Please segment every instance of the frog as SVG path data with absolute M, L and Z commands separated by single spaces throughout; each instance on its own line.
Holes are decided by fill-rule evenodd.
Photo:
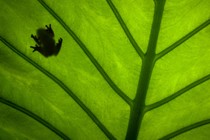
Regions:
M 43 55 L 43 56 L 48 57 L 53 55 L 57 56 L 61 48 L 63 39 L 61 37 L 58 41 L 58 43 L 55 43 L 54 36 L 54 32 L 51 26 L 51 24 L 48 25 L 50 26 L 46 25 L 45 24 L 46 29 L 42 28 L 37 29 L 36 35 L 31 34 L 31 38 L 33 38 L 33 39 L 36 43 L 36 45 L 35 46 L 31 46 L 29 47 L 33 49 L 33 52 L 37 51 Z

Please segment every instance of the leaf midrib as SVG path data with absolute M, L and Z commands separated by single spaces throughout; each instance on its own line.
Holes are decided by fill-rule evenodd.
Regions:
M 136 95 L 133 102 L 134 102 L 132 107 L 131 105 L 131 109 L 129 123 L 127 132 L 126 137 L 127 140 L 133 139 L 137 139 L 140 128 L 145 112 L 145 102 L 150 80 L 155 62 L 155 54 L 160 27 L 163 13 L 164 10 L 165 0 L 155 0 L 155 8 L 154 13 L 153 20 L 148 47 L 142 63 L 142 67 L 140 73 L 139 81 L 137 90 Z

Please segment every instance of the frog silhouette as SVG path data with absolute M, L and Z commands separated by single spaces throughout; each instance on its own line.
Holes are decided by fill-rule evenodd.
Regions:
M 50 23 L 48 27 L 46 24 L 46 29 L 42 28 L 37 29 L 37 35 L 33 35 L 33 33 L 31 36 L 37 44 L 36 43 L 35 47 L 33 46 L 29 46 L 34 49 L 33 52 L 37 51 L 39 52 L 46 57 L 54 55 L 57 55 L 59 53 L 62 43 L 62 39 L 61 37 L 58 41 L 58 43 L 55 43 L 54 37 L 54 33 L 51 27 L 51 25 Z

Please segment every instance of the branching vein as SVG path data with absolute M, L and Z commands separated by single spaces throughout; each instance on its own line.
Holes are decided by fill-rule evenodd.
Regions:
M 210 124 L 210 119 L 205 119 L 207 120 L 203 120 L 201 121 L 187 126 L 173 132 L 159 139 L 160 140 L 168 140 L 181 134 L 185 132 L 187 132 L 193 129 L 200 127 L 204 125 Z
M 9 106 L 25 114 L 39 122 L 43 125 L 48 128 L 59 136 L 65 140 L 69 140 L 71 139 L 59 130 L 56 128 L 51 124 L 43 119 L 37 115 L 26 109 L 20 106 L 5 99 L 1 97 L 0 98 L 0 102 Z
M 175 93 L 155 103 L 147 106 L 146 109 L 146 111 L 149 111 L 155 108 L 157 108 L 173 100 L 179 96 L 185 93 L 195 87 L 201 84 L 210 79 L 210 74 L 207 75 L 196 81 L 188 85 Z
M 131 34 L 128 28 L 122 18 L 118 11 L 114 5 L 111 0 L 106 0 L 108 4 L 112 10 L 114 14 L 121 26 L 129 40 L 132 45 L 138 54 L 142 59 L 144 58 L 144 54 L 140 47 L 139 47 L 137 43 Z
M 104 133 L 107 137 L 111 139 L 115 139 L 114 137 L 107 129 L 99 120 L 91 111 L 75 94 L 60 80 L 52 74 L 39 65 L 35 62 L 29 58 L 21 52 L 18 50 L 12 45 L 10 43 L 0 36 L 0 39 L 4 44 L 18 55 L 31 64 L 43 73 L 48 77 L 51 79 L 57 84 L 75 101 L 88 115 L 93 121 Z M 41 121 L 40 123 L 42 123 Z
M 164 50 L 157 54 L 155 59 L 157 60 L 161 58 L 165 55 L 173 50 L 183 43 L 189 39 L 197 33 L 206 27 L 210 24 L 210 19 L 209 19 L 203 23 L 193 30 L 184 36 L 173 44 Z
M 97 69 L 102 76 L 110 86 L 124 101 L 130 105 L 131 103 L 132 105 L 132 100 L 115 84 L 109 76 L 98 62 L 87 48 L 85 45 L 77 36 L 66 24 L 50 7 L 43 1 L 42 0 L 38 0 L 43 7 L 58 21 L 69 34 L 77 43 L 86 55 Z

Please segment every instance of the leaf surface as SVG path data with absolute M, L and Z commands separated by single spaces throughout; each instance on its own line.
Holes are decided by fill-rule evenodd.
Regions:
M 210 0 L 129 0 L 125 1 L 113 0 L 96 1 L 74 0 L 63 0 L 62 2 L 46 0 L 29 1 L 25 0 L 17 1 L 8 1 L 0 0 L 1 9 L 0 14 L 0 118 L 0 139 L 111 139 L 137 139 L 141 140 L 162 139 L 209 139 L 210 121 L 210 56 L 210 26 Z M 56 43 L 60 37 L 64 40 L 59 55 L 46 58 L 37 52 L 33 53 L 30 47 L 35 45 L 34 41 L 30 38 L 31 34 L 35 34 L 37 29 L 49 24 L 53 27 Z

